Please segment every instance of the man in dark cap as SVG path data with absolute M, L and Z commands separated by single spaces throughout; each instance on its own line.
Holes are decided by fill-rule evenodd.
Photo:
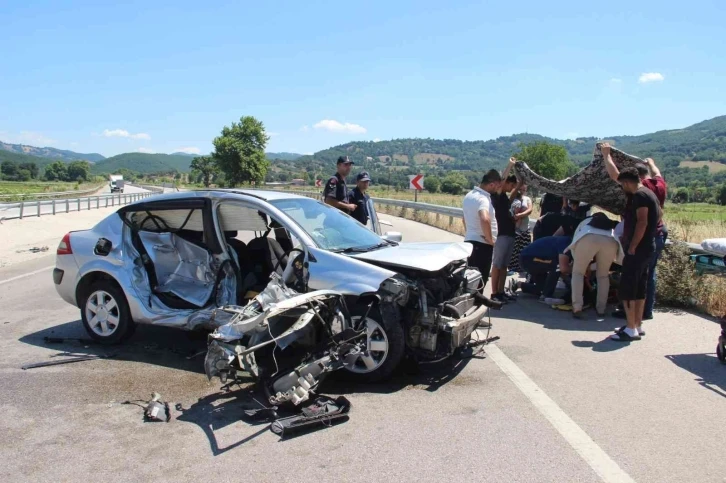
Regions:
M 349 197 L 350 203 L 355 205 L 356 207 L 351 214 L 352 217 L 359 221 L 362 225 L 367 225 L 369 217 L 368 206 L 369 197 L 367 194 L 371 179 L 369 175 L 365 170 L 357 175 L 356 180 L 356 187 L 351 190 Z
M 349 202 L 349 195 L 345 179 L 350 173 L 353 162 L 346 156 L 340 156 L 337 161 L 337 173 L 329 179 L 326 184 L 323 193 L 324 202 L 327 204 L 337 208 L 345 213 L 349 214 L 356 209 L 356 205 Z

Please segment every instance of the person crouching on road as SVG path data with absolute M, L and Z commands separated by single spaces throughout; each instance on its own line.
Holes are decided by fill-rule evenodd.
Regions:
M 516 158 L 510 158 L 509 162 L 502 175 L 503 180 L 493 199 L 498 227 L 498 233 L 493 253 L 492 262 L 492 300 L 504 303 L 515 298 L 505 294 L 505 286 L 509 262 L 514 248 L 516 229 L 515 221 L 510 211 L 511 205 L 509 193 L 514 189 L 517 183 L 517 177 L 509 174 L 516 161 Z
M 595 259 L 596 265 L 597 288 L 596 309 L 597 315 L 602 318 L 605 314 L 610 284 L 609 273 L 613 262 L 622 264 L 624 254 L 621 244 L 614 234 L 614 226 L 618 222 L 614 222 L 601 212 L 582 220 L 576 231 L 571 244 L 564 252 L 571 251 L 573 257 L 572 292 L 572 315 L 576 318 L 582 318 L 584 280 L 588 268 L 592 260 Z
M 369 219 L 368 202 L 370 198 L 367 193 L 371 179 L 367 172 L 363 171 L 356 176 L 356 187 L 351 190 L 349 196 L 349 202 L 357 207 L 352 211 L 351 216 L 364 225 L 367 225 Z
M 349 195 L 346 183 L 346 177 L 350 174 L 351 168 L 354 163 L 346 156 L 340 156 L 337 161 L 337 173 L 329 179 L 326 184 L 323 193 L 323 198 L 325 203 L 338 209 L 345 213 L 349 214 L 356 209 L 356 205 L 349 202 Z
M 626 254 L 623 261 L 619 291 L 619 295 L 625 309 L 627 320 L 627 324 L 619 329 L 611 338 L 618 341 L 639 340 L 644 333 L 642 329 L 643 312 L 645 304 L 649 265 L 656 249 L 655 239 L 657 232 L 658 223 L 661 217 L 661 210 L 656 195 L 642 184 L 636 168 L 627 168 L 620 172 L 617 179 L 623 190 L 632 198 L 628 205 L 632 222 L 630 230 L 625 229 L 624 237 L 628 240 Z
M 501 181 L 501 177 L 498 171 L 492 169 L 484 175 L 479 186 L 473 188 L 463 199 L 463 220 L 465 231 L 465 236 L 464 240 L 472 245 L 472 252 L 468 260 L 468 265 L 479 270 L 482 277 L 482 289 L 487 285 L 492 263 L 493 250 L 498 234 L 498 227 L 494 208 L 491 197 L 497 193 Z
M 540 300 L 551 305 L 565 304 L 565 300 L 553 298 L 560 277 L 567 278 L 571 270 L 570 256 L 564 253 L 566 249 L 572 242 L 572 236 L 551 236 L 541 238 L 533 242 L 520 253 L 520 266 L 529 273 L 531 282 L 513 282 L 510 287 L 512 292 L 520 289 L 525 293 L 540 296 Z

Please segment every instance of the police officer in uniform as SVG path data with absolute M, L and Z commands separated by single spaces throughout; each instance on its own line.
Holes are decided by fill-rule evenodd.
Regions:
M 367 172 L 363 171 L 356 176 L 356 187 L 349 193 L 349 201 L 356 206 L 355 210 L 350 215 L 362 224 L 366 226 L 369 218 L 368 205 L 369 196 L 366 193 L 368 189 L 371 179 Z
M 346 156 L 340 156 L 337 161 L 337 173 L 327 181 L 323 193 L 324 202 L 327 204 L 337 208 L 343 212 L 349 214 L 356 209 L 356 205 L 349 202 L 349 195 L 345 179 L 350 173 L 351 167 L 354 163 Z

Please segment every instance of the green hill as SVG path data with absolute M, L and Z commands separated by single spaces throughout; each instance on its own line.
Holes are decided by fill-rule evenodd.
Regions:
M 294 161 L 303 156 L 302 154 L 285 152 L 273 153 L 275 152 L 265 152 L 267 159 L 271 160 L 275 160 Z
M 143 174 L 154 173 L 185 172 L 190 171 L 190 165 L 193 157 L 186 155 L 151 154 L 145 153 L 125 153 L 110 157 L 91 166 L 91 172 L 95 174 L 112 173 L 123 168 Z
M 350 156 L 357 164 L 355 171 L 364 169 L 370 172 L 376 182 L 403 183 L 406 179 L 406 175 L 421 172 L 441 175 L 453 170 L 474 174 L 492 168 L 502 168 L 509 157 L 517 151 L 520 143 L 544 141 L 564 146 L 575 163 L 580 165 L 589 164 L 596 141 L 605 139 L 624 151 L 643 157 L 653 157 L 677 185 L 684 185 L 693 181 L 716 182 L 726 180 L 726 172 L 719 172 L 709 176 L 708 170 L 679 167 L 682 161 L 713 161 L 726 164 L 726 116 L 722 116 L 681 129 L 668 130 L 636 136 L 613 136 L 602 138 L 589 137 L 572 140 L 560 140 L 529 133 L 517 134 L 486 141 L 465 141 L 450 139 L 399 139 L 377 142 L 365 141 L 343 144 L 291 161 L 278 160 L 273 163 L 271 176 L 299 176 L 304 171 L 310 179 L 316 176 L 328 175 L 334 171 L 337 158 L 342 155 Z
M 8 151 L 16 153 L 46 158 L 68 162 L 78 160 L 85 160 L 93 163 L 106 159 L 103 155 L 96 153 L 81 153 L 49 147 L 37 147 L 25 145 L 5 143 L 0 140 L 0 151 Z
M 0 163 L 6 161 L 10 161 L 18 164 L 25 163 L 34 163 L 41 169 L 54 161 L 53 159 L 37 157 L 32 155 L 22 154 L 10 151 L 0 150 Z

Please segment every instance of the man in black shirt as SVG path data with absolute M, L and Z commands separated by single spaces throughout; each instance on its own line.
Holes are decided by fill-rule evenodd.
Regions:
M 661 216 L 660 206 L 657 198 L 651 190 L 643 186 L 636 168 L 627 168 L 620 172 L 617 179 L 622 188 L 631 199 L 628 205 L 632 217 L 635 221 L 628 232 L 624 233 L 626 253 L 622 267 L 619 294 L 625 309 L 627 321 L 627 325 L 610 337 L 614 340 L 623 341 L 640 340 L 642 333 L 642 321 L 645 302 L 649 267 L 651 259 L 655 252 L 655 238 L 657 231 L 657 226 Z
M 323 193 L 324 202 L 329 205 L 333 206 L 346 213 L 350 214 L 357 206 L 349 202 L 349 195 L 346 184 L 345 179 L 350 173 L 353 162 L 346 156 L 340 156 L 337 161 L 337 173 L 329 179 L 326 184 Z
M 366 193 L 369 187 L 371 179 L 367 172 L 363 171 L 356 176 L 356 187 L 350 191 L 349 198 L 350 203 L 356 206 L 355 210 L 351 214 L 352 217 L 359 221 L 362 225 L 367 225 L 369 217 L 368 206 L 369 197 Z
M 492 258 L 492 299 L 501 303 L 514 298 L 505 294 L 505 286 L 509 261 L 513 252 L 516 232 L 516 224 L 511 213 L 511 202 L 508 193 L 516 187 L 517 177 L 509 174 L 516 161 L 516 158 L 510 158 L 509 163 L 502 174 L 502 182 L 497 193 L 492 196 L 492 201 L 495 209 L 495 213 L 498 229 L 497 237 L 494 246 Z

